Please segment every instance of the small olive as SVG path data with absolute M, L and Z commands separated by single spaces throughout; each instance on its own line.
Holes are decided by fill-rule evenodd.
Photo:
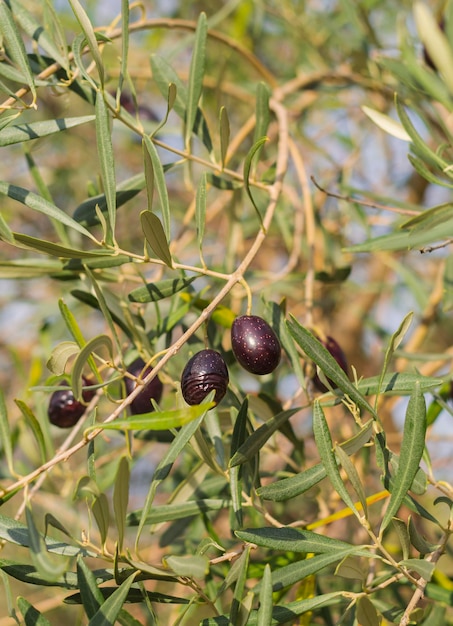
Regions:
M 232 349 L 235 357 L 242 367 L 253 374 L 264 375 L 273 372 L 279 363 L 281 356 L 281 347 L 278 339 L 275 333 L 268 323 L 259 316 L 249 315 L 243 315 L 235 319 L 232 325 L 231 334 Z
M 50 398 L 48 408 L 48 415 L 50 423 L 61 428 L 69 428 L 75 425 L 85 412 L 87 403 L 95 396 L 95 391 L 86 389 L 82 393 L 83 403 L 77 400 L 74 395 L 68 384 L 64 381 L 63 385 L 68 386 L 68 389 L 55 391 Z M 83 385 L 90 385 L 93 383 L 83 376 Z
M 142 390 L 134 399 L 130 405 L 130 410 L 132 414 L 142 414 L 150 412 L 154 410 L 151 401 L 153 399 L 158 403 L 162 397 L 163 385 L 160 379 L 156 376 L 149 384 L 145 386 L 141 385 Z M 137 378 L 145 378 L 151 372 L 152 368 L 148 367 L 144 369 L 146 364 L 141 358 L 137 358 L 127 369 L 128 373 Z M 137 386 L 137 381 L 129 377 L 125 377 L 125 384 L 127 395 L 130 395 Z
M 220 353 L 211 349 L 205 349 L 193 355 L 187 363 L 183 371 L 181 378 L 181 390 L 185 401 L 190 405 L 199 405 L 209 392 L 213 390 L 215 391 L 214 401 L 217 405 L 222 399 L 226 393 L 229 381 L 229 376 L 226 364 Z

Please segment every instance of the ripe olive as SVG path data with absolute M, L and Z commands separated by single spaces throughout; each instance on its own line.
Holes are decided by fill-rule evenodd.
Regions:
M 324 346 L 335 359 L 344 372 L 348 375 L 348 364 L 344 352 L 335 339 L 330 336 L 326 336 L 325 341 L 317 337 Z M 315 373 L 312 379 L 313 384 L 317 390 L 323 393 L 327 392 L 328 388 L 323 384 L 315 369 Z M 331 379 L 327 378 L 330 385 L 334 388 L 336 387 L 335 383 Z
M 243 315 L 235 319 L 232 325 L 231 333 L 232 349 L 235 357 L 242 367 L 253 374 L 262 375 L 268 374 L 275 370 L 281 358 L 281 347 L 278 339 L 274 331 L 265 320 L 258 316 L 248 315 Z
M 55 391 L 50 397 L 48 409 L 48 415 L 50 423 L 61 428 L 69 428 L 75 425 L 85 412 L 87 402 L 88 404 L 95 394 L 94 390 L 84 390 L 82 393 L 83 403 L 77 400 L 74 396 L 72 390 L 68 387 L 68 389 Z M 83 381 L 84 385 L 89 385 L 93 383 L 83 376 Z M 62 385 L 67 385 L 65 381 Z
M 148 385 L 142 386 L 142 390 L 135 398 L 130 405 L 130 410 L 132 414 L 141 414 L 150 412 L 154 410 L 151 401 L 153 399 L 158 403 L 162 397 L 163 385 L 160 379 L 156 376 Z M 146 363 L 139 357 L 128 367 L 127 371 L 133 376 L 143 378 L 149 374 L 152 368 L 148 367 L 144 370 Z M 130 395 L 137 386 L 137 381 L 129 377 L 125 377 L 125 384 L 127 395 Z
M 222 399 L 226 393 L 229 381 L 229 376 L 226 364 L 220 353 L 211 349 L 204 349 L 193 356 L 187 363 L 182 373 L 181 380 L 181 390 L 185 401 L 190 405 L 200 404 L 210 391 L 215 390 L 214 403 L 218 404 Z

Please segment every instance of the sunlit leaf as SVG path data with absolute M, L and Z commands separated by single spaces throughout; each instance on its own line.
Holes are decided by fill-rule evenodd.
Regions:
M 168 267 L 172 268 L 172 259 L 167 239 L 160 219 L 153 213 L 147 210 L 140 212 L 140 219 L 143 232 L 148 243 L 155 255 L 165 263 Z
M 48 120 L 27 124 L 11 125 L 4 129 L 0 133 L 0 147 L 18 143 L 50 135 L 71 128 L 81 125 L 94 120 L 96 116 L 91 115 L 87 116 L 76 117 Z
M 118 548 L 121 552 L 123 544 L 127 509 L 129 497 L 129 486 L 130 472 L 128 459 L 125 457 L 121 457 L 116 476 L 114 489 L 113 502 L 116 524 L 118 532 Z
M 369 107 L 365 105 L 361 107 L 363 112 L 380 128 L 390 135 L 407 142 L 412 141 L 411 138 L 400 123 L 393 119 L 389 116 Z
M 183 278 L 167 279 L 153 283 L 149 283 L 142 287 L 138 287 L 129 293 L 128 298 L 133 302 L 145 303 L 158 301 L 170 297 L 189 286 L 197 277 L 192 277 L 190 278 Z

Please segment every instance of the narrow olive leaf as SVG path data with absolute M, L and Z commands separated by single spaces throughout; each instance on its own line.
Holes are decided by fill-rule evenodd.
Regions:
M 226 109 L 223 105 L 220 110 L 219 117 L 219 126 L 220 148 L 220 157 L 222 169 L 225 167 L 227 154 L 230 138 L 230 126 L 228 114 Z
M 241 558 L 241 565 L 237 572 L 237 578 L 234 591 L 229 618 L 231 624 L 237 624 L 239 620 L 239 616 L 241 611 L 245 587 L 247 579 L 247 568 L 248 568 L 251 546 L 246 546 L 243 558 Z
M 392 520 L 392 525 L 395 531 L 400 543 L 402 552 L 403 559 L 408 559 L 410 555 L 410 549 L 411 543 L 407 525 L 404 521 L 398 518 L 394 517 Z
M 146 186 L 147 202 L 147 207 L 148 211 L 152 212 L 153 205 L 154 187 L 154 171 L 153 162 L 145 141 L 145 136 L 142 139 L 142 150 L 144 165 L 144 170 Z
M 407 142 L 412 142 L 411 138 L 400 123 L 389 116 L 367 106 L 362 106 L 361 109 L 376 125 L 387 133 L 397 138 Z
M 197 555 L 186 555 L 184 556 L 172 556 L 164 557 L 163 561 L 172 571 L 172 572 L 178 576 L 201 579 L 204 579 L 209 570 L 209 559 L 207 556 Z
M 453 91 L 453 53 L 448 40 L 442 31 L 428 6 L 418 0 L 414 5 L 413 9 L 415 22 L 420 38 L 433 62 L 444 78 L 448 86 L 451 94 Z
M 434 175 L 421 159 L 414 155 L 408 153 L 408 158 L 410 162 L 414 168 L 420 175 L 424 179 L 433 184 L 438 185 L 451 189 L 453 188 L 453 184 L 449 183 L 445 180 L 439 177 Z
M 43 616 L 41 612 L 37 609 L 27 600 L 20 595 L 17 599 L 17 606 L 23 617 L 25 626 L 51 626 L 51 623 Z
M 46 215 L 77 231 L 96 242 L 95 237 L 86 229 L 60 209 L 55 205 L 38 195 L 29 190 L 9 183 L 4 181 L 0 181 L 0 193 L 6 195 L 12 199 L 17 201 L 27 206 L 31 209 Z M 1 7 L 4 3 L 1 3 Z
M 23 142 L 47 136 L 93 121 L 96 117 L 90 114 L 89 116 L 73 117 L 50 120 L 43 121 L 27 124 L 12 125 L 4 129 L 0 132 L 0 147 Z
M 211 172 L 207 172 L 206 175 L 208 183 L 214 187 L 223 190 L 234 190 L 241 189 L 244 185 L 242 181 L 232 180 L 224 176 L 220 176 L 215 174 Z
M 315 400 L 313 407 L 313 429 L 316 445 L 328 477 L 337 493 L 356 516 L 360 520 L 362 515 L 357 509 L 341 477 L 336 458 L 334 453 L 332 440 L 326 419 L 323 410 L 318 401 Z
M 101 86 L 104 84 L 104 67 L 99 49 L 95 32 L 88 16 L 86 12 L 78 0 L 68 0 L 76 17 L 80 25 L 86 39 L 89 48 L 97 69 Z
M 152 191 L 155 183 L 159 197 L 165 236 L 168 242 L 170 238 L 170 207 L 167 187 L 166 185 L 164 169 L 155 146 L 151 139 L 147 135 L 143 135 L 143 148 L 145 152 L 149 157 L 150 161 L 145 159 L 145 168 L 148 167 L 145 171 L 145 175 L 148 193 L 148 201 L 150 206 L 152 203 Z
M 39 575 L 48 580 L 53 581 L 59 578 L 68 568 L 68 561 L 66 558 L 58 561 L 50 555 L 43 537 L 39 532 L 35 524 L 33 516 L 28 505 L 25 510 L 28 531 L 30 554 L 33 563 Z
M 292 551 L 297 553 L 306 554 L 312 553 L 316 554 L 333 553 L 339 550 L 349 550 L 358 555 L 367 556 L 371 553 L 365 549 L 353 545 L 341 540 L 335 539 L 307 530 L 301 530 L 290 527 L 263 527 L 235 531 L 235 535 L 243 541 L 263 547 L 271 550 L 284 551 Z
M 26 547 L 31 547 L 31 542 L 29 528 L 25 525 L 18 521 L 0 514 L 0 538 L 10 543 Z M 74 546 L 46 536 L 43 540 L 45 545 L 45 549 L 49 552 L 65 556 L 74 556 L 81 554 L 88 556 L 96 556 L 96 553 L 82 547 Z
M 395 352 L 398 348 L 407 332 L 412 321 L 413 316 L 413 312 L 409 312 L 404 318 L 399 327 L 391 337 L 390 341 L 385 354 L 384 361 L 381 371 L 375 403 L 375 408 L 377 408 L 378 396 L 381 391 L 383 381 L 391 360 Z
M 35 102 L 37 97 L 33 74 L 31 70 L 24 43 L 14 20 L 12 10 L 7 2 L 3 1 L 0 4 L 0 34 L 3 41 L 3 45 L 8 51 L 8 55 L 23 75 L 28 86 L 33 96 L 33 102 Z
M 270 119 L 270 111 L 269 107 L 270 91 L 268 85 L 262 81 L 257 84 L 256 96 L 255 117 L 256 118 L 253 143 L 255 143 L 267 135 Z
M 338 388 L 342 391 L 363 410 L 369 411 L 372 416 L 377 420 L 377 414 L 373 408 L 349 379 L 330 352 L 319 342 L 309 330 L 304 327 L 291 315 L 291 319 L 287 321 L 288 328 L 291 334 L 310 359 L 316 363 L 327 378 L 331 379 Z
M 103 316 L 109 327 L 111 335 L 115 342 L 116 348 L 118 353 L 121 353 L 122 349 L 122 345 L 114 323 L 114 319 L 107 301 L 108 296 L 110 292 L 106 287 L 101 289 L 94 273 L 86 266 L 84 270 L 87 277 L 87 282 L 90 282 L 98 303 L 99 308 Z M 110 302 L 115 302 L 113 294 L 109 299 Z M 124 323 L 123 325 L 127 327 L 127 323 L 122 315 Z M 119 313 L 121 316 L 123 312 L 119 306 L 120 310 Z
M 356 551 L 356 547 L 352 546 L 350 548 L 335 550 L 337 551 L 317 555 L 307 559 L 291 563 L 276 570 L 272 574 L 272 586 L 274 593 L 297 583 L 310 575 L 315 574 L 326 567 L 334 564 L 338 562 L 346 556 Z M 259 593 L 261 588 L 262 582 L 260 581 L 254 589 L 255 593 Z
M 268 563 L 265 566 L 261 583 L 261 589 L 259 595 L 259 607 L 257 615 L 257 626 L 271 626 L 272 622 L 272 617 L 273 601 L 272 592 L 271 569 Z
M 177 95 L 177 87 L 174 83 L 170 82 L 168 85 L 167 98 L 167 107 L 165 115 L 161 122 L 156 126 L 151 135 L 151 137 L 155 137 L 158 133 L 165 125 L 167 123 L 169 114 L 174 107 Z
M 18 399 L 15 399 L 15 402 L 25 419 L 29 428 L 35 439 L 38 445 L 41 461 L 44 464 L 47 460 L 47 454 L 46 445 L 43 433 L 39 422 L 32 410 L 22 401 Z
M 259 219 L 261 227 L 263 227 L 263 220 L 261 214 L 257 205 L 253 197 L 250 185 L 250 178 L 251 170 L 255 155 L 260 151 L 262 147 L 269 139 L 269 138 L 265 136 L 257 140 L 249 151 L 244 161 L 243 175 L 244 179 L 244 184 L 245 188 Z
M 113 499 L 113 504 L 116 524 L 118 532 L 118 550 L 121 552 L 123 545 L 126 519 L 129 496 L 129 485 L 130 473 L 129 462 L 127 458 L 123 456 L 120 460 L 115 481 Z
M 398 471 L 393 481 L 390 499 L 383 519 L 381 525 L 380 534 L 381 536 L 399 509 L 412 484 L 419 467 L 425 445 L 426 423 L 426 403 L 419 384 L 416 383 L 415 387 L 407 408 L 402 439 Z
M 243 484 L 241 466 L 235 466 L 230 468 L 229 473 L 230 483 L 231 501 L 232 509 L 234 516 L 233 520 L 230 522 L 232 530 L 243 527 L 243 513 L 242 502 Z
M 285 314 L 281 307 L 275 302 L 266 302 L 265 307 L 265 313 L 266 319 L 277 333 L 279 339 L 291 363 L 294 374 L 295 374 L 302 389 L 305 389 L 305 377 L 300 357 L 297 350 L 294 340 L 290 334 L 287 325 L 286 325 Z
M 148 243 L 155 255 L 165 263 L 168 267 L 172 268 L 172 259 L 167 238 L 164 229 L 160 220 L 155 214 L 147 210 L 143 210 L 140 215 L 140 219 L 143 232 Z
M 77 581 L 81 599 L 87 617 L 91 619 L 97 612 L 103 603 L 104 599 L 98 585 L 98 581 L 95 575 L 88 567 L 83 559 L 79 557 L 77 560 Z
M 203 80 L 205 69 L 205 59 L 207 31 L 208 27 L 206 14 L 202 11 L 198 19 L 192 56 L 189 73 L 188 86 L 188 91 L 186 115 L 185 144 L 187 151 L 189 148 L 191 135 L 194 127 L 203 85 Z
M 115 623 L 124 603 L 128 597 L 129 591 L 135 579 L 137 572 L 136 572 L 130 576 L 107 598 L 90 620 L 89 626 L 106 626 L 115 624 Z
M 197 277 L 192 277 L 190 278 L 183 278 L 167 279 L 153 283 L 148 283 L 144 286 L 135 289 L 129 293 L 128 297 L 131 302 L 137 302 L 141 303 L 154 302 L 170 297 L 179 292 L 187 288 Z
M 206 498 L 208 499 L 192 500 L 180 503 L 165 505 L 160 505 L 152 509 L 146 519 L 146 524 L 151 525 L 197 516 L 207 512 L 225 510 L 231 505 L 231 500 L 227 499 L 213 498 Z M 132 512 L 127 515 L 126 522 L 127 526 L 138 526 L 142 515 L 142 510 Z
M 2 215 L 0 215 L 0 239 L 10 244 L 15 244 L 15 238 L 13 233 L 6 222 Z
M 110 517 L 108 501 L 107 496 L 101 492 L 94 500 L 91 506 L 92 512 L 99 530 L 102 545 L 104 545 L 107 539 L 109 527 Z
M 175 461 L 183 449 L 198 429 L 202 422 L 210 405 L 204 405 L 204 410 L 202 414 L 194 420 L 184 425 L 175 437 L 167 452 L 156 467 L 142 513 L 136 537 L 136 551 L 137 549 L 139 540 L 148 516 L 150 512 L 158 485 L 168 476 Z
M 46 364 L 47 368 L 54 374 L 58 376 L 64 374 L 68 360 L 80 351 L 80 347 L 73 341 L 63 341 L 54 348 Z
M 0 443 L 3 450 L 3 453 L 7 461 L 8 469 L 11 475 L 15 475 L 13 464 L 13 453 L 12 434 L 10 428 L 4 394 L 1 388 L 0 390 Z
M 121 62 L 120 73 L 118 81 L 118 94 L 120 94 L 122 90 L 125 79 L 126 80 L 128 73 L 128 64 L 129 42 L 129 31 L 130 13 L 129 0 L 121 0 L 121 29 L 122 33 L 121 38 Z
M 436 565 L 430 561 L 413 558 L 414 559 L 409 559 L 400 561 L 399 565 L 404 567 L 411 571 L 415 572 L 421 576 L 424 579 L 428 581 L 430 580 L 434 572 Z
M 23 5 L 19 5 L 18 0 L 10 0 L 11 7 L 21 6 L 20 11 L 15 10 L 16 17 L 23 29 L 27 32 L 29 36 L 36 40 L 40 47 L 49 54 L 53 61 L 57 61 L 66 71 L 68 77 L 71 76 L 69 65 L 69 46 L 65 34 L 65 30 L 57 11 L 50 0 L 46 0 L 43 9 L 43 24 L 37 21 L 34 15 L 24 10 Z
M 53 257 L 70 259 L 79 258 L 99 258 L 100 254 L 96 252 L 74 249 L 64 245 L 58 244 L 20 233 L 13 233 L 14 239 L 14 245 L 19 248 L 30 249 Z M 106 256 L 110 256 L 112 252 L 108 252 Z
M 43 586 L 54 586 L 66 589 L 77 589 L 78 587 L 77 578 L 73 572 L 64 572 L 60 577 L 53 581 L 50 581 L 40 576 L 34 566 L 27 563 L 22 563 L 17 561 L 5 559 L 0 559 L 0 567 L 2 574 L 5 573 L 19 581 L 31 584 Z M 98 583 L 103 582 L 102 578 L 98 579 Z
M 347 453 L 343 449 L 340 445 L 335 445 L 335 453 L 352 486 L 358 497 L 363 511 L 364 516 L 366 519 L 368 515 L 366 497 L 363 485 L 358 472 Z
M 76 222 L 90 226 L 97 224 L 99 220 L 96 215 L 96 205 L 104 213 L 107 209 L 107 203 L 105 194 L 100 194 L 89 198 L 81 203 L 74 211 L 73 217 Z M 116 189 L 116 205 L 117 209 L 128 201 L 134 197 L 144 189 L 146 185 L 144 173 L 140 173 L 119 183 Z
M 406 531 L 408 535 L 408 543 L 413 545 L 416 550 L 423 556 L 424 556 L 433 552 L 439 548 L 439 544 L 433 544 L 427 541 L 423 535 L 422 536 L 414 523 L 412 516 L 409 516 L 409 522 L 408 527 Z M 403 552 L 403 558 L 405 559 L 409 558 L 409 551 L 406 553 Z
M 254 457 L 270 438 L 282 425 L 286 423 L 289 418 L 300 410 L 298 407 L 290 410 L 283 411 L 274 417 L 268 420 L 249 436 L 233 456 L 228 464 L 230 468 L 244 463 L 247 461 L 251 461 Z
M 186 104 L 188 96 L 186 87 L 172 67 L 164 58 L 152 53 L 150 61 L 153 77 L 162 95 L 168 100 L 169 96 L 169 85 L 173 84 L 176 89 L 172 92 L 173 100 L 172 105 L 175 111 L 180 118 L 184 119 L 186 110 Z
M 378 613 L 374 605 L 368 597 L 369 596 L 360 596 L 357 603 L 356 615 L 357 621 L 361 626 L 381 626 L 382 617 Z
M 95 110 L 96 114 L 96 134 L 98 157 L 101 169 L 101 173 L 104 191 L 106 199 L 107 207 L 106 219 L 107 223 L 107 232 L 103 233 L 107 245 L 114 246 L 115 242 L 116 202 L 116 187 L 115 164 L 111 133 L 111 116 L 102 92 L 98 92 L 96 96 Z
M 426 493 L 428 482 L 427 476 L 423 469 L 419 467 L 412 482 L 410 489 L 414 494 L 418 495 L 422 495 Z M 398 472 L 400 461 L 400 457 L 396 454 L 389 450 L 389 461 L 391 469 L 391 473 L 394 477 Z M 394 478 L 390 477 L 390 485 L 391 489 L 393 488 L 393 484 Z
M 102 380 L 96 365 L 93 361 L 92 355 L 102 348 L 106 349 L 111 359 L 113 360 L 113 346 L 111 338 L 106 335 L 100 335 L 93 338 L 84 345 L 74 362 L 71 374 L 71 388 L 76 399 L 80 399 L 82 392 L 82 374 L 87 363 L 91 368 L 91 369 L 98 380 Z
M 200 178 L 197 190 L 196 197 L 195 211 L 198 247 L 201 255 L 204 237 L 207 202 L 206 173 L 203 173 Z

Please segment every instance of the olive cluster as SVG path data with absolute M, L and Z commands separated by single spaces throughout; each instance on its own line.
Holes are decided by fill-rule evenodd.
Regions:
M 235 319 L 232 325 L 231 334 L 232 351 L 236 359 L 242 367 L 253 374 L 262 375 L 271 373 L 278 366 L 281 356 L 281 349 L 279 341 L 275 333 L 266 321 L 259 316 L 243 315 Z M 188 362 L 183 371 L 181 378 L 181 389 L 184 399 L 190 405 L 199 404 L 204 397 L 211 391 L 215 390 L 214 401 L 216 406 L 226 394 L 229 378 L 227 366 L 221 354 L 215 350 L 205 349 L 195 354 Z

